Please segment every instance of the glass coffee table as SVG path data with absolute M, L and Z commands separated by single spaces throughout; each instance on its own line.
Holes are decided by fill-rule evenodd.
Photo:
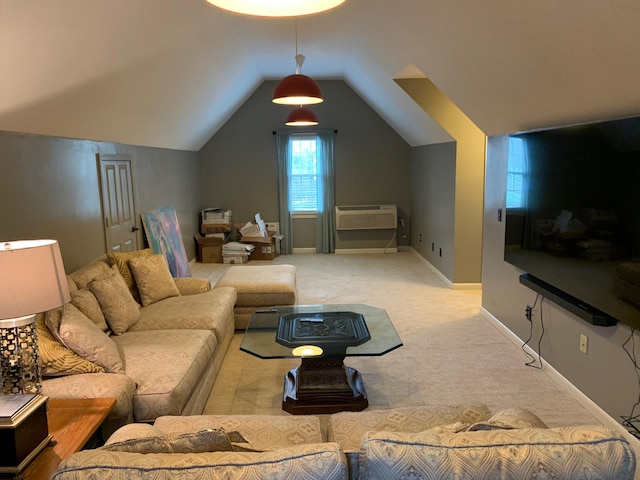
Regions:
M 331 305 L 306 305 L 282 306 L 258 310 L 252 315 L 240 346 L 240 350 L 263 359 L 301 358 L 301 365 L 291 370 L 285 375 L 282 408 L 292 414 L 327 414 L 342 411 L 360 411 L 369 406 L 361 375 L 357 370 L 344 365 L 344 358 L 352 356 L 380 356 L 402 346 L 402 342 L 385 310 L 364 304 L 335 304 Z

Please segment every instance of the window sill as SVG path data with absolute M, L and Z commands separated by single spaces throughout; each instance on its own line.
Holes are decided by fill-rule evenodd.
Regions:
M 317 218 L 317 213 L 315 212 L 292 212 L 292 219 L 313 219 Z

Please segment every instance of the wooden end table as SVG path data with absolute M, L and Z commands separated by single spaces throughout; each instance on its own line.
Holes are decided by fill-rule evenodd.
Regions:
M 24 480 L 30 479 L 39 480 L 51 478 L 56 471 L 61 461 L 86 446 L 92 438 L 116 404 L 116 398 L 88 398 L 86 399 L 49 399 L 49 408 L 47 413 L 49 433 L 52 437 L 52 443 L 40 452 L 21 474 Z

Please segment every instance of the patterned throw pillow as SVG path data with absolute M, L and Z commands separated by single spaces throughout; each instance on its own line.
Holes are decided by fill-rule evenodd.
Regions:
M 130 260 L 129 264 L 134 275 L 138 288 L 143 306 L 146 306 L 169 297 L 179 296 L 180 293 L 170 272 L 169 267 L 164 255 L 160 254 L 135 258 Z
M 96 324 L 101 330 L 106 332 L 109 328 L 103 313 L 102 312 L 100 305 L 95 296 L 88 288 L 85 288 L 71 293 L 71 301 L 76 307 Z
M 81 357 L 55 339 L 44 323 L 45 314 L 37 314 L 37 323 L 38 347 L 43 376 L 47 377 L 60 376 L 87 373 L 103 373 L 104 369 L 100 366 Z
M 506 409 L 500 411 L 487 420 L 475 423 L 468 427 L 468 431 L 507 429 L 538 428 L 548 428 L 544 422 L 534 414 L 528 410 L 520 408 L 514 407 Z
M 118 349 L 115 343 L 86 316 L 72 304 L 68 303 L 63 308 L 63 313 L 60 325 L 59 335 L 66 346 L 83 358 L 101 366 L 109 373 L 124 373 L 123 363 Z
M 111 252 L 107 254 L 109 262 L 117 267 L 132 295 L 135 300 L 140 303 L 140 298 L 137 285 L 130 267 L 129 262 L 131 259 L 143 256 L 152 255 L 153 251 L 149 248 L 130 252 Z
M 99 303 L 106 320 L 114 334 L 119 335 L 125 332 L 140 319 L 139 305 L 133 298 L 118 269 L 114 266 L 106 276 L 96 279 L 89 284 L 89 288 L 96 297 Z
M 141 438 L 135 438 L 118 442 L 110 443 L 102 447 L 103 450 L 136 453 L 194 453 L 224 451 L 232 451 L 232 445 L 224 429 L 209 429 L 193 433 L 189 433 L 178 435 L 154 436 Z

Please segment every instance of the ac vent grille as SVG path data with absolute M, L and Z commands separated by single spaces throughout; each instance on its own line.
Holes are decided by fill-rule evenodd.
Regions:
M 397 209 L 395 205 L 351 205 L 347 206 L 336 206 L 336 230 L 364 230 L 387 229 L 393 229 L 397 228 Z

